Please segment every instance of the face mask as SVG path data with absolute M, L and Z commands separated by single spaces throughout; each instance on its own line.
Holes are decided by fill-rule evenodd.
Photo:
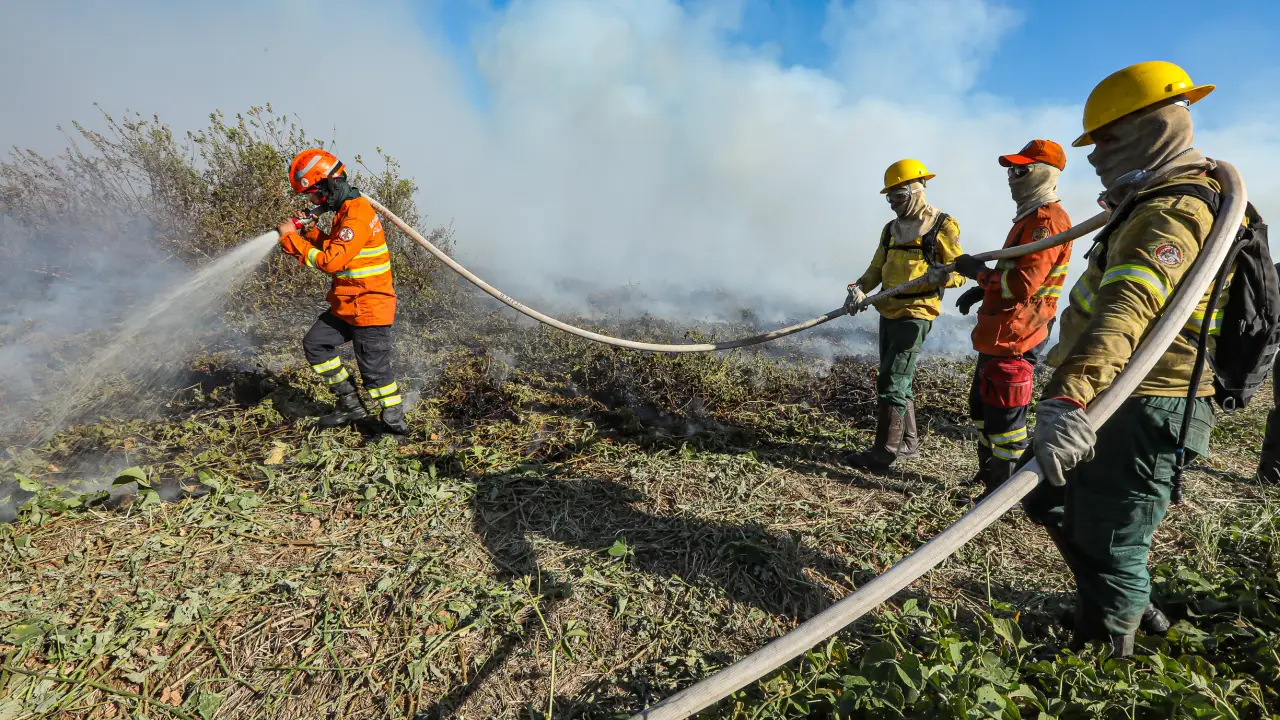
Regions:
M 886 194 L 886 199 L 892 209 L 899 218 L 908 217 L 918 213 L 924 206 L 924 185 L 915 181 L 904 186 L 895 188 Z
M 1096 147 L 1087 157 L 1105 187 L 1111 191 L 1123 183 L 1130 186 L 1137 177 L 1135 173 L 1153 170 L 1169 164 L 1175 159 L 1193 152 L 1194 137 L 1188 103 L 1180 100 L 1139 111 L 1118 120 L 1094 133 Z
M 1018 220 L 1045 204 L 1058 201 L 1057 188 L 1060 171 L 1054 166 L 1044 163 L 1032 163 L 1027 165 L 1010 167 L 1008 174 L 1010 191 L 1017 208 L 1014 220 Z

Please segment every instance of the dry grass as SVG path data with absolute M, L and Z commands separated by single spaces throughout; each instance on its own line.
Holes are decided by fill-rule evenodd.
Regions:
M 64 432 L 48 449 L 11 453 L 3 468 L 41 483 L 65 481 L 88 456 L 97 468 L 145 467 L 151 482 L 203 487 L 209 494 L 169 503 L 140 496 L 67 509 L 47 490 L 3 534 L 0 607 L 8 717 L 463 717 L 613 717 L 637 710 L 778 636 L 885 568 L 960 516 L 973 460 L 960 402 L 968 375 L 963 364 L 925 363 L 919 385 L 925 430 L 922 456 L 885 476 L 845 468 L 841 456 L 869 441 L 870 366 L 847 358 L 830 367 L 775 362 L 742 353 L 723 358 L 642 356 L 586 346 L 561 336 L 509 328 L 491 355 L 425 333 L 401 337 L 400 356 L 422 358 L 408 378 L 423 398 L 410 415 L 416 431 L 403 446 L 355 430 L 317 432 L 308 416 L 320 410 L 325 393 L 306 372 L 241 371 L 215 359 L 160 420 L 98 423 Z M 1052 621 L 1069 579 L 1039 531 L 1014 513 L 894 600 L 893 608 L 910 599 L 978 619 L 1002 603 L 1017 610 L 1025 636 L 1054 645 Z M 1275 493 L 1249 484 L 1260 407 L 1222 423 L 1215 457 L 1187 478 L 1188 503 L 1177 509 L 1158 535 L 1154 559 L 1212 572 L 1226 508 L 1267 507 Z M 855 650 L 876 639 L 883 614 L 854 626 L 845 640 Z

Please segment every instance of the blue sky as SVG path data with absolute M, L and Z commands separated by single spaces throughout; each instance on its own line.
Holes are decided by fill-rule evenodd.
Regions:
M 1071 2 L 1007 0 L 993 3 L 1013 11 L 1018 23 L 997 42 L 972 91 L 1008 98 L 1018 104 L 1081 104 L 1096 81 L 1118 68 L 1147 59 L 1168 59 L 1182 64 L 1196 81 L 1220 84 L 1214 103 L 1199 109 L 1211 124 L 1225 113 L 1257 111 L 1260 97 L 1264 106 L 1275 105 L 1272 89 L 1280 79 L 1280 56 L 1274 46 L 1280 35 L 1280 3 L 1249 0 L 1210 2 L 1203 0 L 1077 0 Z M 833 48 L 822 38 L 831 0 L 743 0 L 739 28 L 724 35 L 725 42 L 771 51 L 783 66 L 797 65 L 824 71 L 833 61 Z M 510 0 L 419 0 L 423 30 L 446 41 L 457 64 L 471 79 L 474 101 L 484 104 L 484 80 L 476 68 L 473 39 L 484 23 L 510 6 Z M 695 8 L 709 0 L 680 0 L 685 7 Z M 859 0 L 842 0 L 845 5 L 856 6 Z

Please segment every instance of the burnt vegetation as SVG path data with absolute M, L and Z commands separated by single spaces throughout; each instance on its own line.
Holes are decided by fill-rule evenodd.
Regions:
M 88 232 L 134 261 L 193 268 L 296 211 L 281 172 L 293 151 L 316 142 L 264 107 L 177 139 L 159 120 L 104 118 L 104 135 L 76 127 L 75 145 L 59 159 L 15 152 L 3 169 L 0 258 L 23 279 L 18 310 L 0 312 L 0 340 L 25 349 L 26 377 L 0 376 L 5 423 L 0 488 L 9 514 L 0 534 L 0 718 L 355 718 L 624 717 L 753 651 L 867 581 L 960 517 L 974 468 L 964 409 L 971 362 L 926 359 L 916 383 L 924 452 L 885 476 L 852 471 L 841 458 L 872 440 L 875 367 L 867 359 L 813 354 L 802 336 L 749 352 L 657 356 L 607 348 L 522 322 L 461 288 L 409 240 L 391 235 L 402 311 L 394 361 L 411 403 L 412 434 L 402 444 L 353 428 L 321 432 L 314 418 L 333 398 L 302 360 L 298 338 L 320 306 L 325 279 L 275 255 L 234 294 L 204 354 L 176 361 L 183 373 L 166 387 L 132 387 L 129 377 L 110 381 L 125 402 L 66 427 L 48 444 L 31 443 L 43 400 L 92 356 L 111 326 L 64 329 L 25 311 L 77 284 L 118 293 L 120 314 L 147 296 L 128 279 L 102 281 L 104 254 L 83 252 Z M 1280 634 L 1276 491 L 1251 480 L 1266 406 L 1220 418 L 1212 457 L 1198 462 L 1154 545 L 1156 596 L 1178 623 L 1167 638 L 1143 638 L 1132 662 L 1067 651 L 1057 618 L 1070 578 L 1041 532 L 1014 510 L 926 577 L 831 641 L 709 711 L 707 717 L 1271 718 L 1277 712 Z M 414 205 L 414 186 L 385 155 L 355 183 L 449 248 L 448 229 L 429 230 Z M 757 329 L 746 315 L 741 323 L 690 329 L 652 318 L 580 320 L 611 334 L 666 341 L 726 337 Z

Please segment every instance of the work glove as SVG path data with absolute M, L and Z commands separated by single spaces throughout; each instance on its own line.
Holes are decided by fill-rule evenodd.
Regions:
M 1036 408 L 1037 419 L 1033 440 L 1034 453 L 1048 482 L 1055 486 L 1063 486 L 1066 482 L 1065 473 L 1081 463 L 1091 460 L 1095 453 L 1096 434 L 1083 408 L 1074 401 L 1064 398 L 1052 398 L 1039 402 Z
M 968 254 L 962 254 L 957 257 L 954 262 L 956 272 L 970 279 L 977 280 L 981 271 L 990 269 L 985 264 Z
M 856 284 L 850 284 L 847 288 L 848 292 L 844 307 L 846 313 L 852 316 L 856 314 L 865 308 L 864 302 L 867 296 L 865 292 Z
M 927 284 L 942 288 L 949 280 L 951 275 L 951 271 L 947 270 L 943 264 L 936 263 L 931 265 L 926 273 Z
M 984 289 L 981 287 L 973 287 L 963 293 L 956 302 L 956 306 L 963 315 L 968 315 L 973 305 L 982 301 L 984 294 Z

